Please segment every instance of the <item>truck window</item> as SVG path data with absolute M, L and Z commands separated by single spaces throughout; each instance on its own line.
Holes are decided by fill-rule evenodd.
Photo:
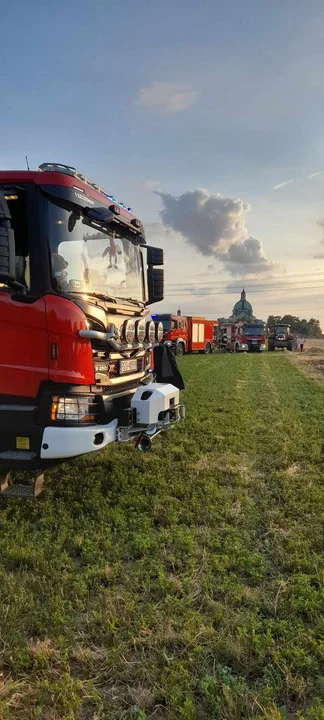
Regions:
M 142 302 L 144 298 L 143 277 L 140 248 L 124 236 L 122 229 L 117 236 L 109 231 L 92 229 L 85 217 L 73 217 L 73 213 L 64 207 L 57 201 L 51 200 L 48 204 L 49 226 L 48 237 L 51 255 L 52 282 L 54 287 L 58 292 L 71 293 L 79 291 L 85 292 L 89 291 L 126 299 L 131 298 Z
M 170 328 L 170 318 L 165 318 L 158 316 L 156 316 L 156 319 L 162 322 L 163 326 L 164 332 L 168 332 Z
M 171 330 L 177 329 L 178 325 L 178 322 L 176 320 L 172 320 L 171 325 Z
M 11 222 L 15 237 L 15 246 L 16 256 L 15 260 L 16 268 L 16 280 L 30 290 L 29 250 L 28 228 L 26 204 L 24 191 L 8 191 L 4 190 L 4 195 L 6 199 L 11 216 Z

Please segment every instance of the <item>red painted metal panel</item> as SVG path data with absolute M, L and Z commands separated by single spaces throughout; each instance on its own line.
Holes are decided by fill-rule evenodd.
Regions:
M 49 379 L 55 382 L 86 385 L 95 383 L 93 359 L 90 340 L 79 338 L 79 330 L 87 329 L 86 318 L 82 310 L 70 300 L 54 295 L 46 295 L 45 299 L 47 315 L 47 322 L 49 337 Z
M 48 334 L 46 324 L 45 302 L 42 298 L 30 304 L 13 300 L 10 292 L 4 290 L 0 292 L 0 335 L 1 339 L 0 360 L 0 394 L 22 396 L 36 398 L 40 382 L 48 379 Z

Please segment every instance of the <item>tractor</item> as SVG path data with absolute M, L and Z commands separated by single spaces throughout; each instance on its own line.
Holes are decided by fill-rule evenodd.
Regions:
M 276 348 L 285 349 L 285 348 L 289 351 L 293 351 L 293 339 L 290 333 L 290 325 L 282 324 L 276 324 L 273 329 L 273 332 L 269 335 L 268 340 L 268 350 L 273 352 Z

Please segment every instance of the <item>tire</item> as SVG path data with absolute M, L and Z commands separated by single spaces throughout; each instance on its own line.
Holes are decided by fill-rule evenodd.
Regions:
M 288 341 L 287 344 L 287 350 L 291 352 L 293 349 L 293 345 L 292 341 Z
M 274 351 L 275 349 L 275 345 L 273 340 L 269 340 L 268 343 L 268 351 Z
M 183 343 L 181 342 L 179 342 L 176 347 L 176 354 L 177 356 L 184 355 L 185 353 L 185 348 Z
M 206 343 L 204 350 L 204 354 L 210 354 L 212 352 L 212 348 L 210 343 Z
M 236 343 L 235 348 L 235 352 L 238 353 L 240 352 L 239 345 L 240 344 Z

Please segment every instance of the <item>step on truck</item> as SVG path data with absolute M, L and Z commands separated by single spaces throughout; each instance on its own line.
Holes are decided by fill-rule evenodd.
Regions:
M 293 351 L 293 338 L 290 332 L 290 325 L 284 324 L 276 324 L 271 332 L 268 337 L 268 350 L 273 352 L 276 348 L 281 349 L 286 349 L 289 351 Z
M 199 352 L 206 354 L 212 353 L 217 345 L 218 320 L 208 320 L 203 317 L 183 316 L 168 314 L 153 315 L 154 321 L 162 323 L 163 327 L 163 342 L 171 346 L 173 352 L 177 355 L 183 355 L 187 353 Z
M 0 322 L 1 342 L 0 365 L 0 491 L 7 495 L 40 493 L 44 470 L 70 458 L 102 449 L 112 442 L 134 440 L 140 449 L 149 448 L 152 437 L 179 420 L 184 414 L 177 387 L 159 377 L 154 381 L 154 353 L 161 348 L 163 325 L 152 320 L 148 305 L 163 300 L 163 250 L 147 245 L 142 224 L 133 214 L 130 208 L 74 168 L 46 162 L 35 171 L 0 171 Z M 25 489 L 8 484 L 9 470 L 31 470 L 34 476 L 34 487 Z

